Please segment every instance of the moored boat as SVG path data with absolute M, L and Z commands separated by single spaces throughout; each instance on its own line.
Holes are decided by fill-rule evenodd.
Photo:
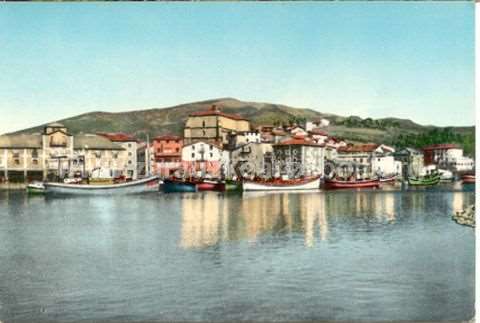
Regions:
M 454 176 L 452 172 L 448 170 L 440 169 L 438 171 L 440 176 L 440 180 L 445 182 L 452 181 L 453 181 L 455 177 Z
M 408 180 L 408 184 L 414 186 L 430 186 L 437 185 L 440 181 L 441 178 L 439 174 L 432 174 L 421 177 L 409 177 Z
M 225 183 L 225 191 L 233 191 L 231 192 L 238 191 L 242 191 L 242 182 L 233 180 L 226 180 Z
M 143 179 L 117 184 L 105 184 L 107 185 L 96 184 L 92 185 L 88 184 L 72 184 L 48 182 L 44 184 L 46 193 L 51 194 L 78 195 L 117 195 L 134 194 L 158 191 L 159 180 L 157 176 L 147 177 Z
M 466 184 L 475 184 L 475 174 L 466 174 L 461 177 L 463 183 Z
M 397 175 L 393 175 L 389 176 L 379 177 L 379 182 L 384 183 L 392 183 L 396 181 L 397 179 Z
M 319 189 L 320 185 L 320 176 L 316 177 L 309 177 L 297 179 L 291 179 L 287 180 L 279 179 L 266 180 L 262 181 L 258 180 L 243 180 L 243 191 L 268 191 L 291 190 L 306 190 Z
M 28 184 L 26 189 L 28 194 L 44 194 L 45 192 L 45 187 L 43 183 L 41 182 L 33 182 L 29 184 Z
M 165 179 L 163 182 L 163 190 L 165 193 L 184 192 L 197 192 L 197 187 L 196 183 L 190 181 L 186 181 L 177 179 Z
M 225 191 L 226 187 L 225 183 L 221 182 L 214 181 L 208 180 L 204 180 L 196 183 L 198 191 Z
M 332 179 L 325 179 L 325 188 L 330 189 L 335 189 L 356 188 L 374 188 L 379 187 L 380 183 L 380 181 L 377 177 L 373 179 L 350 180 Z

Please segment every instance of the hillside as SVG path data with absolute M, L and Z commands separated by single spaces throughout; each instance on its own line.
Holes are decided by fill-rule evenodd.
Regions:
M 249 119 L 253 126 L 264 124 L 287 124 L 291 122 L 324 118 L 329 119 L 332 124 L 325 129 L 332 135 L 359 142 L 381 142 L 401 146 L 409 145 L 418 146 L 430 142 L 435 143 L 439 140 L 449 140 L 463 144 L 467 140 L 466 147 L 469 153 L 473 153 L 474 127 L 455 127 L 443 128 L 431 126 L 422 126 L 410 120 L 393 118 L 374 119 L 351 116 L 347 117 L 315 111 L 310 109 L 297 108 L 278 104 L 251 102 L 246 102 L 231 98 L 221 98 L 210 100 L 183 104 L 171 107 L 115 113 L 99 112 L 92 112 L 61 120 L 56 120 L 66 125 L 71 133 L 120 132 L 130 133 L 142 139 L 146 138 L 147 133 L 151 137 L 168 133 L 182 135 L 183 126 L 189 114 L 195 111 L 207 109 L 213 104 L 221 108 L 223 112 L 238 114 Z M 31 133 L 40 132 L 44 125 L 19 131 L 16 133 Z M 438 131 L 447 131 L 448 135 L 442 136 L 438 135 Z

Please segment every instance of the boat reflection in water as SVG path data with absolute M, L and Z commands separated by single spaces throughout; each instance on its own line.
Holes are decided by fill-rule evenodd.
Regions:
M 256 192 L 244 194 L 243 198 L 226 198 L 222 195 L 209 192 L 201 194 L 182 197 L 182 222 L 181 247 L 186 248 L 199 248 L 212 246 L 221 241 L 238 240 L 245 240 L 254 245 L 259 237 L 266 235 L 288 235 L 294 232 L 302 232 L 305 237 L 305 245 L 312 246 L 317 236 L 322 240 L 327 239 L 328 231 L 328 224 L 325 212 L 325 198 L 323 194 L 307 193 L 298 194 L 286 193 L 274 193 Z

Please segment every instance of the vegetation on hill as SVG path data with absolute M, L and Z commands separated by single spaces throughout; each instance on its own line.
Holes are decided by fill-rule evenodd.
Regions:
M 419 148 L 427 144 L 446 142 L 458 143 L 463 146 L 468 154 L 474 154 L 474 127 L 452 127 L 444 128 L 419 125 L 410 120 L 394 118 L 373 119 L 354 116 L 347 117 L 324 113 L 309 109 L 296 108 L 279 104 L 240 101 L 232 98 L 222 98 L 178 105 L 173 107 L 114 113 L 98 112 L 93 112 L 76 116 L 58 121 L 66 125 L 71 133 L 122 132 L 129 133 L 144 141 L 148 135 L 152 138 L 157 135 L 168 134 L 183 135 L 183 127 L 188 115 L 195 111 L 204 110 L 215 104 L 225 113 L 238 114 L 250 120 L 253 127 L 261 125 L 281 125 L 302 124 L 307 120 L 316 120 L 322 118 L 330 119 L 330 126 L 324 128 L 330 135 L 357 142 L 365 142 L 386 143 L 399 147 L 409 146 Z M 16 133 L 31 133 L 40 132 L 44 125 L 23 130 Z

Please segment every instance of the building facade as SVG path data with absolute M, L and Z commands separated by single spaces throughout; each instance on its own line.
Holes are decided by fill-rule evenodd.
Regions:
M 460 172 L 465 172 L 473 170 L 474 166 L 474 160 L 470 158 L 463 155 L 463 150 L 458 145 L 454 144 L 437 144 L 433 145 L 427 146 L 423 148 L 424 156 L 424 162 L 426 166 L 432 165 L 436 165 L 440 168 Z
M 138 140 L 134 137 L 130 135 L 122 133 L 98 133 L 98 135 L 105 137 L 111 141 L 119 145 L 125 149 L 126 153 L 126 171 L 125 176 L 130 179 L 134 180 L 138 178 L 138 171 L 137 167 L 138 162 L 137 160 Z
M 125 149 L 102 136 L 85 134 L 74 136 L 69 133 L 66 127 L 58 123 L 54 123 L 46 126 L 41 134 L 19 135 L 6 135 L 0 136 L 0 181 L 6 181 L 19 182 L 35 180 L 43 180 L 68 177 L 78 174 L 87 177 L 95 168 L 102 167 L 109 168 L 114 176 L 125 173 L 127 157 Z
M 273 145 L 274 171 L 274 177 L 285 176 L 292 178 L 296 178 L 304 176 L 323 176 L 324 172 L 324 159 L 325 155 L 324 150 L 324 145 L 319 145 L 309 138 L 298 138 L 289 139 Z
M 159 136 L 153 139 L 152 148 L 154 159 L 153 167 L 152 171 L 157 175 L 161 177 L 167 177 L 173 174 L 173 172 L 181 167 L 182 155 L 183 141 L 181 137 L 172 135 L 162 135 L 164 136 Z
M 272 145 L 267 143 L 254 142 L 250 142 L 235 148 L 235 149 L 230 152 L 229 174 L 238 178 L 243 177 L 271 177 L 272 173 L 272 161 L 267 157 L 272 154 L 273 150 Z
M 200 111 L 190 114 L 186 122 L 184 129 L 184 144 L 190 144 L 199 141 L 215 144 L 223 148 L 224 145 L 228 145 L 229 141 L 229 135 L 246 132 L 250 132 L 250 124 L 248 120 L 238 115 L 224 113 L 217 107 L 214 105 L 206 111 Z
M 219 178 L 228 176 L 229 155 L 228 151 L 222 149 L 222 147 L 216 145 L 208 142 L 199 141 L 194 143 L 184 145 L 182 148 L 182 170 L 189 176 Z

